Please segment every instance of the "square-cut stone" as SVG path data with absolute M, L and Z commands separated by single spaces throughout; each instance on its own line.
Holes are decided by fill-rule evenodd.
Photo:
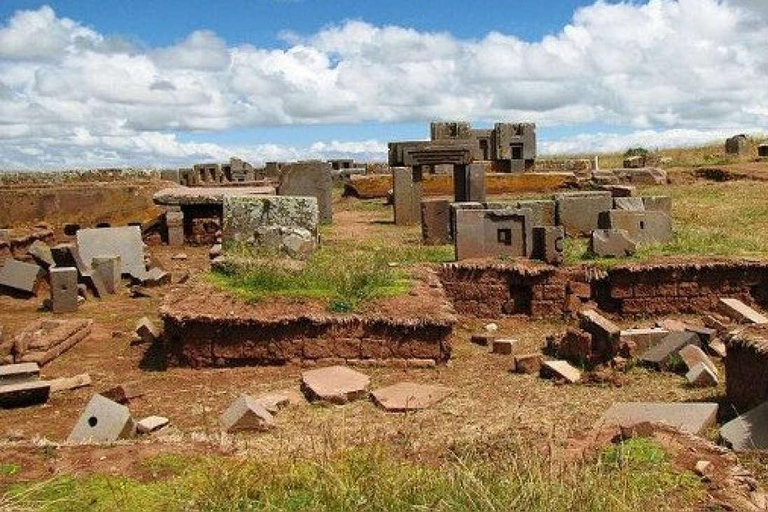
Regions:
M 92 268 L 93 272 L 99 275 L 107 293 L 112 294 L 116 293 L 120 286 L 121 282 L 122 263 L 119 255 L 95 256 L 92 261 Z
M 309 400 L 320 400 L 338 404 L 343 404 L 356 400 L 365 396 L 371 379 L 366 375 L 344 366 L 333 366 L 330 367 L 307 371 L 302 374 L 302 389 Z
M 601 213 L 613 209 L 613 199 L 610 192 L 574 192 L 570 193 L 556 194 L 555 199 L 557 203 L 557 214 L 558 224 L 563 226 L 568 236 L 588 235 L 593 230 L 598 228 L 599 217 Z
M 274 425 L 274 419 L 271 413 L 262 405 L 253 398 L 247 395 L 240 395 L 221 416 L 221 423 L 225 431 L 230 432 L 249 431 L 247 430 L 266 431 Z
M 589 251 L 599 257 L 627 257 L 633 255 L 637 249 L 637 243 L 631 238 L 626 230 L 620 229 L 594 229 L 591 234 L 589 244 Z
M 701 348 L 695 345 L 687 345 L 681 349 L 680 348 L 679 354 L 688 368 L 689 370 L 694 368 L 697 364 L 704 364 L 710 371 L 713 375 L 717 376 L 718 372 L 717 368 L 710 358 L 707 356 Z
M 13 259 L 8 259 L 0 270 L 0 288 L 4 287 L 16 291 L 28 294 L 32 294 L 36 293 L 39 284 L 44 276 L 44 271 L 39 265 L 28 263 Z
M 38 363 L 20 363 L 16 364 L 0 365 L 0 385 L 6 385 L 39 380 L 40 370 Z
M 621 343 L 632 348 L 632 355 L 642 354 L 651 347 L 659 343 L 669 334 L 668 330 L 656 327 L 657 328 L 639 328 L 622 330 L 620 336 Z
M 614 209 L 618 210 L 635 211 L 645 211 L 645 207 L 644 202 L 642 197 L 615 197 L 614 200 Z
M 732 298 L 721 298 L 719 302 L 720 310 L 726 315 L 735 321 L 742 323 L 763 324 L 768 324 L 768 318 L 742 302 L 740 300 Z
M 319 218 L 322 223 L 332 223 L 332 191 L 333 185 L 331 165 L 325 162 L 315 161 L 308 161 L 304 162 L 296 162 L 284 165 L 281 171 L 278 196 L 293 196 L 314 197 L 319 211 Z M 416 201 L 416 213 L 418 216 L 418 207 L 419 201 Z
M 48 400 L 50 392 L 50 383 L 38 380 L 31 380 L 33 381 L 19 382 L 12 384 L 0 385 L 0 408 L 10 408 L 30 406 L 44 403 Z
M 78 270 L 74 267 L 65 267 L 63 268 L 55 267 L 50 269 L 49 273 L 51 298 L 51 308 L 54 313 L 65 313 L 78 311 Z
M 136 430 L 136 426 L 128 408 L 96 393 L 90 400 L 69 436 L 67 441 L 72 443 L 91 442 L 111 442 L 132 437 Z
M 765 402 L 722 426 L 720 431 L 720 435 L 727 445 L 737 452 L 768 449 L 768 402 Z
M 106 255 L 116 255 L 120 257 L 121 267 L 121 274 L 127 274 L 138 280 L 145 279 L 146 269 L 144 258 L 144 246 L 140 226 L 125 226 L 125 227 L 82 229 L 77 232 L 77 238 L 80 255 L 85 262 L 92 262 L 94 258 Z
M 691 385 L 695 387 L 714 387 L 718 385 L 718 379 L 716 374 L 704 363 L 696 363 L 686 374 L 686 378 Z
M 142 434 L 145 434 L 157 431 L 163 428 L 169 424 L 169 419 L 161 416 L 149 416 L 137 422 L 137 431 Z
M 650 348 L 639 357 L 640 361 L 647 365 L 658 369 L 662 369 L 668 364 L 670 357 L 677 354 L 684 346 L 692 344 L 697 345 L 701 342 L 695 333 L 687 332 L 671 332 L 658 344 Z
M 717 403 L 648 403 L 632 402 L 633 403 L 615 403 L 602 417 L 597 424 L 604 425 L 616 425 L 624 427 L 631 427 L 640 423 L 665 423 L 682 431 L 698 435 L 702 434 L 705 430 L 715 424 L 718 408 Z
M 667 243 L 672 241 L 673 235 L 671 218 L 666 213 L 659 211 L 639 211 L 609 210 L 600 214 L 599 227 L 603 229 L 619 229 L 627 231 L 631 239 L 640 244 Z
M 552 361 L 545 361 L 541 369 L 541 373 L 543 377 L 548 378 L 560 379 L 572 384 L 577 383 L 581 380 L 581 371 L 574 367 L 566 361 L 558 360 Z
M 403 412 L 424 409 L 429 407 L 439 402 L 449 395 L 453 390 L 447 387 L 436 385 L 428 385 L 409 382 L 402 382 L 394 385 L 376 390 L 372 392 L 373 399 L 377 405 L 389 412 Z
M 145 390 L 141 383 L 135 381 L 121 384 L 113 387 L 108 390 L 101 393 L 102 396 L 120 404 L 127 404 L 133 399 L 144 395 L 146 391 Z
M 31 244 L 27 251 L 28 254 L 31 255 L 38 264 L 45 269 L 47 269 L 54 265 L 54 262 L 51 249 L 49 245 L 39 240 L 37 240 Z
M 523 354 L 515 356 L 514 361 L 514 371 L 518 373 L 531 374 L 538 374 L 540 371 L 544 362 L 543 354 L 539 353 L 533 353 L 529 354 Z
M 518 342 L 517 340 L 513 339 L 494 339 L 492 346 L 492 353 L 497 354 L 506 355 L 510 355 L 514 353 L 514 349 Z

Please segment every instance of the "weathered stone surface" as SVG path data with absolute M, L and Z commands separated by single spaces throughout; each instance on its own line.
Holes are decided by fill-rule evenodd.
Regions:
M 558 224 L 563 226 L 568 236 L 588 235 L 592 230 L 597 229 L 600 213 L 610 210 L 614 204 L 610 192 L 575 192 L 571 193 L 557 194 L 554 197 L 557 203 L 557 216 Z
M 274 427 L 274 418 L 270 412 L 253 398 L 247 395 L 240 395 L 221 416 L 221 423 L 225 431 L 230 432 L 248 431 L 249 430 L 264 431 Z
M 78 305 L 78 272 L 76 268 L 72 267 L 63 267 L 65 268 L 54 267 L 49 271 L 51 300 L 51 308 L 54 313 L 65 313 L 77 311 Z
M 456 213 L 454 239 L 455 243 L 456 259 L 460 260 L 472 258 L 487 258 L 500 256 L 515 257 L 530 257 L 533 252 L 531 214 L 530 209 L 486 209 L 482 210 L 468 209 L 457 209 Z
M 50 389 L 51 393 L 91 386 L 92 382 L 90 375 L 86 373 L 71 377 L 60 378 L 47 381 L 50 385 Z
M 39 265 L 19 261 L 14 259 L 8 259 L 0 270 L 0 289 L 4 288 L 18 292 L 29 294 L 35 294 L 41 281 L 44 276 L 44 271 Z
M 158 191 L 153 197 L 153 201 L 159 205 L 171 206 L 218 205 L 223 204 L 224 197 L 245 196 L 276 195 L 276 191 L 274 187 L 268 186 L 260 187 L 175 187 Z
M 54 262 L 50 246 L 40 240 L 35 240 L 28 249 L 27 253 L 32 256 L 39 265 L 45 269 L 47 269 L 54 265 Z
M 421 184 L 416 173 L 411 168 L 405 167 L 396 167 L 392 169 L 393 176 L 394 212 L 394 220 L 396 225 L 413 225 L 418 223 L 420 215 L 421 189 Z
M 129 382 L 117 385 L 101 393 L 102 396 L 120 404 L 128 404 L 132 399 L 140 397 L 146 393 L 145 389 L 141 383 L 135 381 L 133 382 Z
M 541 369 L 541 375 L 546 378 L 553 378 L 559 380 L 563 380 L 568 383 L 572 384 L 577 383 L 581 380 L 581 371 L 574 367 L 566 361 L 557 360 L 555 361 L 545 361 Z
M 156 287 L 165 285 L 170 284 L 172 275 L 159 267 L 153 267 L 147 271 L 145 278 L 141 280 L 141 284 L 146 287 Z
M 559 265 L 563 263 L 564 259 L 564 246 L 565 232 L 563 226 L 534 226 L 532 229 L 532 242 L 533 246 L 532 257 L 553 265 Z
M 58 320 L 41 319 L 30 324 L 16 334 L 12 341 L 15 358 L 15 362 L 34 362 L 42 366 L 51 361 L 74 346 L 86 337 L 91 331 L 93 321 L 84 319 Z
M 619 346 L 621 331 L 617 325 L 594 310 L 589 309 L 578 313 L 581 328 L 592 335 L 592 350 L 601 357 L 606 360 L 611 358 L 617 354 Z
M 725 150 L 727 154 L 732 155 L 746 155 L 748 148 L 748 143 L 749 141 L 747 136 L 743 134 L 740 134 L 726 139 L 725 146 Z
M 483 332 L 472 334 L 470 338 L 470 342 L 483 346 L 490 346 L 496 338 L 496 335 L 489 331 L 490 332 Z
M 684 347 L 691 344 L 696 345 L 700 343 L 698 336 L 690 332 L 671 332 L 658 344 L 650 348 L 638 358 L 643 363 L 654 368 L 661 369 L 665 368 L 669 361 L 670 357 L 677 354 Z
M 670 331 L 660 328 L 640 328 L 634 329 L 621 330 L 620 341 L 622 345 L 632 347 L 631 355 L 634 356 L 646 352 L 649 348 L 658 344 L 668 335 Z
M 8 385 L 39 380 L 40 370 L 39 366 L 35 363 L 22 363 L 16 364 L 0 365 L 0 385 Z
M 671 218 L 665 213 L 660 211 L 636 211 L 610 210 L 601 213 L 599 225 L 600 229 L 617 229 L 627 231 L 630 238 L 640 244 L 666 243 L 672 241 L 673 235 Z
M 421 214 L 422 240 L 425 245 L 439 245 L 448 244 L 452 242 L 451 229 L 451 205 L 450 201 L 442 199 L 431 199 L 421 201 Z
M 768 318 L 742 302 L 740 300 L 732 298 L 721 298 L 719 302 L 719 308 L 721 312 L 738 323 L 759 324 L 768 324 Z
M 142 234 L 140 226 L 124 226 L 126 227 L 82 229 L 77 232 L 77 238 L 80 255 L 85 262 L 92 262 L 94 258 L 106 255 L 116 255 L 120 257 L 121 269 L 121 274 L 127 274 L 140 281 L 146 277 L 146 269 L 144 257 Z
M 121 285 L 121 278 L 122 266 L 121 259 L 119 255 L 102 256 L 93 257 L 91 266 L 94 273 L 100 277 L 105 289 L 108 294 L 115 294 Z
M 281 170 L 280 181 L 278 189 L 278 196 L 293 196 L 314 197 L 317 201 L 320 222 L 327 223 L 332 222 L 332 189 L 333 185 L 331 164 L 318 161 L 308 161 L 285 164 Z
M 409 382 L 402 382 L 391 386 L 375 390 L 372 394 L 375 404 L 389 412 L 402 412 L 425 409 L 439 402 L 449 395 L 453 390 L 447 387 L 436 385 L 428 385 Z
M 615 425 L 623 427 L 631 427 L 640 423 L 665 423 L 682 431 L 698 435 L 702 434 L 705 430 L 715 424 L 718 408 L 717 403 L 650 403 L 633 402 L 614 404 L 599 420 L 598 425 Z
M 690 371 L 698 364 L 704 364 L 715 377 L 719 374 L 717 368 L 710 358 L 706 355 L 702 349 L 695 345 L 687 345 L 678 351 L 679 355 Z
M 557 203 L 553 200 L 523 200 L 517 202 L 516 207 L 530 209 L 532 213 L 531 217 L 531 221 L 534 226 L 556 226 L 557 216 Z
M 136 335 L 145 343 L 152 343 L 160 337 L 160 330 L 146 317 L 142 317 L 137 323 L 135 330 Z
M 492 346 L 492 353 L 497 354 L 506 355 L 510 355 L 514 353 L 515 348 L 518 344 L 518 340 L 512 339 L 505 339 L 494 339 Z
M 627 257 L 633 255 L 637 249 L 637 243 L 630 238 L 629 234 L 626 230 L 616 229 L 595 229 L 591 235 L 589 245 L 589 251 L 594 254 L 600 257 Z
M 143 434 L 151 433 L 159 430 L 165 427 L 170 423 L 170 419 L 160 416 L 150 416 L 137 421 L 137 429 L 138 433 Z
M 518 373 L 531 374 L 538 374 L 540 371 L 544 362 L 544 356 L 540 353 L 533 353 L 529 354 L 523 354 L 515 356 L 514 361 L 514 371 Z
M 91 399 L 68 437 L 68 442 L 72 443 L 93 442 L 111 442 L 132 437 L 135 433 L 136 426 L 128 408 L 96 393 Z
M 647 211 L 660 211 L 665 213 L 672 218 L 672 200 L 670 196 L 648 196 L 643 198 L 644 209 Z
M 361 398 L 367 394 L 367 388 L 370 383 L 370 377 L 347 367 L 339 366 L 330 367 L 307 371 L 302 374 L 302 389 L 309 400 L 321 400 L 339 404 L 343 404 Z
M 686 378 L 690 384 L 696 387 L 714 387 L 718 385 L 718 379 L 716 374 L 704 363 L 697 363 L 690 368 L 690 369 L 686 374 Z
M 30 406 L 44 403 L 48 400 L 50 392 L 50 384 L 44 381 L 36 380 L 25 381 L 10 384 L 0 385 L 0 408 L 10 408 Z
M 318 224 L 320 220 L 317 199 L 312 197 L 286 196 L 264 196 L 260 197 L 233 197 L 224 199 L 223 239 L 225 244 L 247 243 L 258 251 L 283 253 L 293 257 L 306 257 L 318 246 Z
M 739 452 L 768 449 L 768 402 L 765 402 L 722 426 L 720 430 L 720 435 L 724 442 L 735 451 Z
M 614 197 L 614 203 L 613 208 L 617 210 L 634 211 L 645 211 L 645 205 L 642 197 Z
M 564 359 L 582 364 L 596 359 L 593 353 L 593 335 L 580 329 L 569 327 L 561 339 L 557 342 L 556 349 L 558 357 Z

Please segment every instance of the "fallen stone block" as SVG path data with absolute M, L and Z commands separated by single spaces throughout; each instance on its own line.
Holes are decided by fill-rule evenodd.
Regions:
M 706 346 L 710 354 L 716 357 L 725 358 L 727 355 L 727 348 L 724 342 L 720 340 L 713 340 Z
M 84 339 L 90 334 L 93 321 L 88 319 L 54 320 L 43 319 L 32 323 L 19 332 L 13 339 L 13 351 L 15 355 L 15 362 L 33 362 L 43 366 L 58 357 Z
M 40 372 L 39 364 L 34 363 L 22 363 L 16 364 L 0 365 L 0 385 L 7 385 L 35 381 L 39 380 Z
M 370 377 L 347 367 L 339 366 L 330 367 L 307 371 L 302 374 L 302 389 L 309 400 L 320 400 L 338 404 L 344 404 L 358 399 L 367 395 L 367 388 L 370 383 Z
M 563 263 L 564 259 L 564 245 L 565 233 L 562 226 L 534 226 L 532 236 L 533 250 L 532 257 L 552 265 L 559 265 Z
M 56 267 L 76 267 L 81 274 L 88 274 L 91 270 L 90 266 L 84 261 L 76 244 L 68 243 L 62 243 L 51 248 L 52 254 Z
M 48 383 L 50 384 L 51 392 L 56 392 L 81 388 L 90 386 L 92 383 L 90 375 L 86 373 L 72 377 L 49 380 Z
M 301 397 L 296 394 L 295 397 L 293 392 L 279 392 L 277 393 L 270 393 L 260 396 L 255 399 L 257 403 L 258 403 L 273 415 L 278 413 L 282 409 L 292 404 L 300 403 Z
M 601 257 L 627 257 L 633 255 L 637 250 L 637 243 L 630 238 L 629 234 L 626 230 L 616 229 L 597 229 L 592 232 L 589 243 L 589 252 Z
M 533 374 L 538 374 L 540 371 L 544 361 L 543 355 L 540 353 L 533 353 L 529 354 L 526 354 L 515 356 L 514 361 L 514 370 L 516 373 Z
M 389 412 L 404 412 L 424 409 L 436 404 L 454 391 L 450 388 L 437 385 L 428 385 L 409 382 L 403 382 L 373 391 L 372 394 L 374 401 L 378 406 Z
M 704 363 L 696 363 L 686 374 L 686 378 L 691 385 L 695 387 L 714 387 L 718 385 L 718 379 L 716 374 Z
M 742 302 L 741 300 L 730 298 L 721 298 L 718 305 L 721 312 L 733 320 L 739 323 L 757 324 L 759 325 L 768 324 L 768 318 Z
M 38 265 L 19 261 L 14 259 L 8 259 L 0 270 L 0 289 L 4 289 L 25 294 L 36 295 L 45 274 L 44 270 Z
M 160 330 L 146 317 L 144 317 L 139 320 L 135 329 L 135 333 L 141 340 L 144 343 L 150 344 L 155 342 L 160 336 Z
M 159 416 L 150 416 L 137 421 L 137 432 L 140 434 L 146 434 L 150 433 L 155 432 L 167 426 L 171 421 L 167 418 Z
M 50 386 L 47 382 L 38 380 L 34 381 L 20 382 L 14 384 L 0 385 L 0 408 L 10 408 L 23 407 L 42 404 L 48 400 L 50 393 Z
M 640 244 L 667 243 L 673 240 L 672 221 L 666 213 L 658 211 L 640 211 L 608 210 L 600 214 L 599 228 L 604 229 L 618 229 L 627 231 L 629 238 Z
M 475 344 L 483 346 L 490 346 L 496 338 L 495 334 L 488 332 L 484 332 L 480 333 L 476 333 L 471 336 L 470 341 Z
M 670 331 L 658 327 L 656 328 L 639 328 L 622 330 L 620 334 L 620 342 L 622 346 L 628 347 L 632 347 L 629 355 L 633 356 L 644 353 L 651 347 L 658 344 L 668 335 Z
M 54 267 L 49 270 L 51 309 L 53 313 L 66 313 L 78 311 L 78 270 L 74 267 L 63 267 L 65 268 Z
M 623 427 L 630 427 L 642 423 L 664 423 L 679 430 L 693 434 L 700 435 L 707 429 L 715 424 L 717 415 L 718 407 L 717 403 L 651 403 L 632 402 L 613 404 L 597 423 L 601 426 L 613 425 Z
M 121 272 L 122 266 L 120 256 L 116 255 L 110 256 L 98 256 L 93 258 L 92 263 L 92 271 L 99 276 L 107 293 L 111 294 L 115 294 L 121 285 Z
M 240 395 L 224 412 L 221 417 L 221 424 L 225 431 L 230 432 L 248 431 L 249 430 L 264 431 L 274 427 L 274 419 L 271 413 L 254 399 L 247 395 Z
M 171 283 L 171 274 L 157 267 L 152 267 L 146 274 L 145 279 L 141 280 L 141 284 L 146 287 L 152 287 L 163 286 Z
M 580 324 L 580 328 L 592 335 L 592 352 L 607 360 L 618 354 L 621 333 L 621 329 L 617 325 L 594 310 L 585 310 L 578 313 Z
M 642 197 L 645 211 L 660 211 L 666 213 L 671 219 L 672 213 L 672 201 L 671 197 L 667 196 L 649 196 L 647 197 Z
M 136 425 L 127 407 L 96 393 L 90 400 L 74 427 L 68 438 L 68 442 L 72 443 L 95 442 L 112 442 L 133 437 L 136 431 Z
M 91 262 L 94 258 L 106 255 L 116 255 L 120 257 L 121 267 L 121 274 L 127 274 L 138 280 L 144 279 L 146 275 L 146 269 L 144 261 L 144 247 L 140 226 L 126 226 L 125 227 L 86 229 L 82 229 L 77 232 L 77 241 L 80 254 L 85 262 Z
M 561 339 L 557 342 L 556 349 L 557 356 L 563 359 L 580 363 L 591 363 L 593 358 L 593 335 L 580 329 L 569 327 Z
M 545 361 L 541 369 L 541 377 L 564 381 L 571 384 L 578 383 L 581 379 L 581 371 L 574 367 L 566 361 L 556 360 L 558 361 Z
M 737 452 L 768 449 L 768 402 L 765 402 L 722 426 L 720 430 L 720 435 L 724 442 L 732 449 Z
M 713 362 L 709 358 L 702 349 L 695 345 L 687 345 L 678 351 L 679 355 L 690 371 L 698 364 L 704 364 L 710 371 L 713 375 L 717 376 L 718 372 L 717 368 Z
M 50 246 L 41 240 L 37 240 L 30 245 L 26 252 L 31 256 L 32 256 L 36 263 L 46 270 L 53 266 L 55 264 Z
M 115 386 L 101 393 L 102 396 L 120 404 L 126 404 L 135 398 L 141 397 L 146 393 L 145 389 L 140 382 L 133 381 Z
M 669 366 L 670 360 L 673 356 L 677 355 L 682 348 L 688 345 L 699 345 L 700 342 L 698 337 L 695 333 L 687 332 L 671 332 L 658 344 L 650 348 L 639 357 L 640 362 L 655 369 L 661 370 Z
M 497 354 L 505 355 L 509 355 L 513 354 L 515 346 L 518 344 L 518 341 L 514 339 L 494 339 L 492 346 L 492 353 Z

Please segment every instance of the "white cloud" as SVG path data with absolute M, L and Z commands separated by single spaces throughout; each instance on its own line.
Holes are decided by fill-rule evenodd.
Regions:
M 260 160 L 335 155 L 385 155 L 383 141 L 325 142 L 301 148 L 271 145 L 235 148 L 181 142 L 175 134 L 188 131 L 211 132 L 285 124 L 319 125 L 326 123 L 402 122 L 457 118 L 485 122 L 500 120 L 529 120 L 547 126 L 599 123 L 646 136 L 644 145 L 655 146 L 653 136 L 689 141 L 768 125 L 768 54 L 764 49 L 768 36 L 768 9 L 764 0 L 651 0 L 643 4 L 628 2 L 608 4 L 600 0 L 575 12 L 570 23 L 559 32 L 532 43 L 496 31 L 476 40 L 463 40 L 446 33 L 429 33 L 398 26 L 375 26 L 362 21 L 348 21 L 311 35 L 284 34 L 285 49 L 265 49 L 248 45 L 230 46 L 217 34 L 204 30 L 194 32 L 178 43 L 164 48 L 134 47 L 73 20 L 59 17 L 50 7 L 18 12 L 0 26 L 0 160 L 11 166 L 105 165 L 137 161 L 160 164 L 188 162 L 198 157 L 219 158 L 234 150 Z M 541 145 L 546 149 L 585 146 L 607 150 L 627 138 L 623 135 L 597 134 Z

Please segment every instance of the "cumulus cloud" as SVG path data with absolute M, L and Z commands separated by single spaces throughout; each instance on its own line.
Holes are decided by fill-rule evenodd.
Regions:
M 284 48 L 258 48 L 251 45 L 230 46 L 217 34 L 203 29 L 166 48 L 135 47 L 73 20 L 58 16 L 50 7 L 17 12 L 0 26 L 0 159 L 8 166 L 115 165 L 136 162 L 166 165 L 213 158 L 222 159 L 232 152 L 259 160 L 350 155 L 384 157 L 383 141 L 323 142 L 303 147 L 269 145 L 234 147 L 184 142 L 177 136 L 185 132 L 214 132 L 274 125 L 321 125 L 325 123 L 403 122 L 461 118 L 474 121 L 529 120 L 544 126 L 602 124 L 622 133 L 628 128 L 650 146 L 665 145 L 653 137 L 691 143 L 745 128 L 768 128 L 768 54 L 763 50 L 768 39 L 768 9 L 764 0 L 655 0 L 607 4 L 601 0 L 576 11 L 567 27 L 536 42 L 493 31 L 479 39 L 465 40 L 443 32 L 422 32 L 406 27 L 373 25 L 362 21 L 347 21 L 310 35 L 283 34 Z M 632 141 L 606 132 L 541 144 L 550 152 L 564 152 L 577 145 L 602 150 Z

